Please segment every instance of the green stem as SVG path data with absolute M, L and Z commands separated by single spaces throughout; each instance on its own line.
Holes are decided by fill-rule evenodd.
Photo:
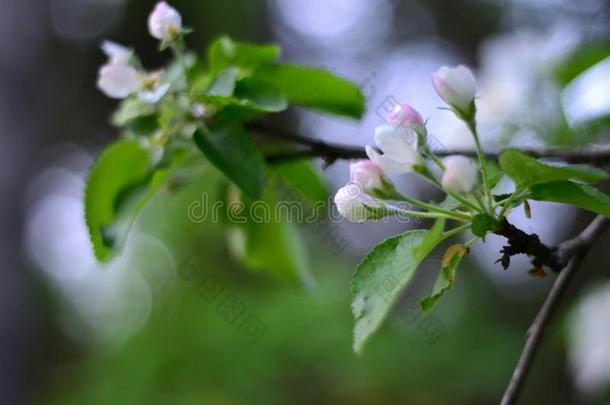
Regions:
M 431 219 L 440 219 L 438 218 L 450 219 L 463 222 L 470 222 L 470 218 L 464 218 L 456 217 L 452 212 L 452 215 L 448 215 L 439 213 L 430 212 L 426 212 L 407 210 L 402 209 L 395 207 L 389 207 L 388 210 L 389 213 L 403 216 L 412 217 L 424 218 Z M 470 226 L 469 224 L 466 226 Z
M 455 228 L 448 231 L 443 234 L 443 238 L 448 238 L 466 230 L 470 228 L 471 226 L 470 224 L 466 224 Z
M 481 238 L 477 236 L 464 243 L 463 245 L 467 247 L 471 246 L 472 244 L 480 239 Z
M 432 204 L 426 203 L 420 200 L 405 196 L 398 192 L 399 191 L 394 190 L 392 194 L 386 196 L 400 201 L 403 201 L 413 205 L 427 210 L 433 212 L 446 215 L 446 216 L 454 218 L 459 218 L 465 220 L 470 220 L 470 216 L 468 215 L 453 211 L 444 209 Z
M 438 168 L 442 171 L 445 171 L 445 167 L 438 157 L 433 153 L 431 152 L 427 146 L 426 147 L 422 147 L 422 154 L 436 164 Z
M 505 215 L 510 208 L 514 201 L 518 199 L 522 195 L 523 191 L 522 189 L 516 189 L 511 195 L 510 197 L 502 202 L 503 207 L 499 215 L 501 217 L 505 216 Z
M 482 176 L 483 184 L 488 201 L 488 209 L 491 214 L 492 211 L 492 205 L 491 190 L 489 186 L 489 182 L 487 174 L 487 170 L 485 157 L 481 146 L 476 126 L 475 118 L 473 113 L 471 118 L 465 121 L 467 125 L 473 136 L 475 144 L 478 159 Z
M 446 193 L 464 205 L 469 207 L 476 212 L 480 211 L 479 207 L 476 206 L 464 198 L 457 194 L 444 190 L 441 183 L 427 170 L 421 173 L 424 177 L 436 186 L 442 191 Z M 480 208 L 484 211 L 484 208 Z

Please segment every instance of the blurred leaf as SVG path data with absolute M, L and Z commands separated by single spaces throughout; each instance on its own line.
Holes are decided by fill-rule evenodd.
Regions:
M 147 115 L 141 115 L 129 120 L 125 123 L 125 127 L 133 134 L 137 136 L 149 136 L 155 133 L 159 128 L 159 120 L 157 114 L 151 114 Z
M 85 190 L 85 217 L 96 258 L 101 261 L 105 261 L 109 259 L 117 248 L 118 240 L 108 237 L 106 228 L 112 225 L 117 217 L 119 209 L 119 200 L 126 191 L 142 184 L 148 179 L 150 164 L 150 157 L 149 152 L 141 147 L 137 142 L 130 140 L 120 140 L 107 147 L 102 153 L 89 174 Z M 140 197 L 140 206 L 145 197 Z M 132 213 L 137 214 L 138 208 Z
M 283 280 L 291 282 L 300 281 L 308 287 L 312 287 L 313 283 L 306 246 L 296 225 L 302 222 L 301 216 L 303 212 L 299 202 L 289 201 L 279 198 L 273 187 L 269 186 L 265 190 L 260 200 L 244 199 L 245 207 L 242 214 L 248 221 L 242 225 L 234 224 L 235 229 L 230 232 L 230 237 L 239 238 L 233 242 L 244 263 L 248 268 L 266 273 Z M 243 244 L 240 251 L 239 243 Z
M 474 216 L 472 220 L 471 229 L 473 234 L 482 238 L 489 232 L 493 232 L 500 225 L 497 219 L 490 215 L 485 213 L 481 213 Z
M 554 75 L 556 79 L 561 86 L 565 86 L 586 70 L 610 56 L 610 43 L 590 43 L 578 49 L 566 58 L 565 62 L 557 68 Z
M 523 188 L 534 184 L 560 180 L 567 180 L 571 179 L 591 183 L 607 178 L 608 174 L 602 170 L 593 167 L 582 165 L 554 166 L 541 162 L 514 149 L 510 149 L 503 152 L 500 156 L 498 160 L 501 167 L 506 173 L 516 184 L 517 188 Z
M 412 230 L 385 240 L 373 248 L 357 267 L 352 279 L 352 311 L 355 319 L 353 348 L 356 353 L 361 352 L 366 342 L 379 328 L 390 312 L 404 288 L 412 278 L 418 266 L 433 249 L 443 240 L 444 220 L 439 219 L 430 230 Z
M 304 66 L 287 65 L 271 65 L 263 66 L 254 73 L 254 77 L 265 81 L 277 87 L 288 99 L 292 103 L 321 110 L 327 112 L 360 119 L 364 111 L 364 96 L 356 85 L 344 79 L 338 77 L 326 71 Z
M 235 87 L 234 98 L 246 100 L 262 111 L 271 112 L 279 112 L 285 110 L 288 106 L 288 102 L 286 98 L 276 87 L 265 82 L 254 78 L 247 77 L 237 81 Z
M 153 104 L 145 103 L 135 97 L 131 97 L 124 100 L 120 103 L 119 107 L 112 117 L 112 124 L 118 127 L 123 127 L 130 121 L 142 116 L 147 116 L 155 113 L 155 107 Z
M 273 86 L 265 82 L 250 78 L 244 78 L 234 82 L 234 89 L 231 90 L 232 96 L 211 95 L 203 94 L 195 96 L 198 100 L 218 110 L 214 115 L 214 122 L 219 125 L 224 124 L 232 124 L 249 121 L 265 113 L 278 112 L 285 110 L 288 106 L 286 98 Z
M 210 85 L 206 93 L 211 96 L 222 96 L 227 97 L 232 95 L 234 91 L 236 84 L 238 73 L 237 69 L 232 68 L 228 68 L 220 72 L 215 78 Z
M 215 75 L 222 70 L 231 67 L 237 67 L 245 69 L 254 69 L 261 65 L 273 63 L 278 57 L 280 53 L 280 48 L 275 45 L 257 45 L 235 42 L 225 35 L 213 41 L 208 50 L 208 58 L 211 75 Z
M 536 200 L 562 203 L 572 205 L 590 211 L 598 213 L 610 218 L 610 197 L 593 187 L 583 184 L 570 181 L 554 181 L 535 185 L 531 187 L 531 193 L 530 198 Z
M 489 187 L 492 189 L 497 185 L 504 175 L 504 173 L 497 164 L 491 161 L 487 161 L 486 164 L 488 180 Z
M 326 202 L 328 198 L 329 194 L 328 188 L 324 179 L 320 171 L 308 160 L 294 160 L 273 164 L 273 171 L 287 184 L 293 187 L 305 197 L 309 202 L 314 203 L 322 201 Z
M 468 247 L 460 244 L 450 245 L 442 257 L 441 266 L 441 270 L 436 281 L 431 295 L 423 299 L 419 304 L 424 312 L 430 311 L 442 297 L 446 291 L 450 289 L 454 283 L 456 270 L 462 259 L 469 251 Z
M 194 141 L 210 162 L 223 172 L 227 177 L 251 197 L 256 198 L 260 197 L 266 180 L 266 165 L 263 156 L 250 136 L 238 125 L 215 128 L 198 128 L 194 134 Z

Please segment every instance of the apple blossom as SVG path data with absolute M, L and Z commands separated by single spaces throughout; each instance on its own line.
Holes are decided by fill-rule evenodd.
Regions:
M 107 55 L 108 59 L 107 63 L 100 67 L 98 74 L 97 87 L 109 97 L 119 99 L 127 97 L 131 94 L 140 90 L 142 86 L 140 76 L 137 70 L 129 64 L 133 54 L 131 50 L 119 44 L 109 41 L 104 41 L 101 46 L 102 51 Z
M 162 84 L 161 82 L 163 71 L 157 71 L 151 73 L 144 77 L 142 81 L 142 89 L 138 92 L 138 96 L 141 101 L 152 104 L 157 102 L 166 94 L 170 87 L 169 83 Z
M 464 65 L 460 65 L 452 68 L 445 66 L 441 67 L 437 72 L 432 75 L 432 82 L 435 89 L 439 96 L 459 114 L 462 118 L 466 118 L 470 116 L 474 113 L 474 100 L 476 95 L 477 87 L 476 80 L 471 70 Z
M 351 222 L 363 222 L 373 217 L 373 214 L 365 205 L 373 207 L 379 204 L 368 195 L 364 193 L 362 186 L 360 184 L 351 182 L 338 190 L 334 197 L 334 201 L 340 214 Z
M 382 169 L 386 173 L 391 173 L 396 174 L 412 172 L 415 166 L 420 165 L 420 158 L 417 152 L 416 143 L 416 139 L 409 139 L 396 128 L 391 125 L 383 125 L 376 128 L 375 133 L 375 142 L 377 146 L 384 154 L 381 154 L 371 147 L 366 145 L 366 153 L 370 160 Z
M 350 177 L 351 181 L 360 184 L 365 192 L 370 192 L 376 189 L 380 189 L 384 188 L 384 183 L 388 183 L 384 179 L 384 174 L 381 168 L 370 160 L 360 160 L 360 161 L 350 164 Z
M 118 63 L 107 63 L 101 67 L 98 73 L 97 87 L 105 94 L 109 97 L 119 99 L 128 97 L 131 94 L 140 90 L 141 86 L 139 75 L 135 68 L 129 65 Z
M 464 156 L 456 155 L 445 157 L 442 162 L 445 168 L 441 181 L 443 187 L 446 191 L 456 193 L 470 193 L 476 184 L 477 176 L 477 170 L 471 159 Z
M 155 7 L 149 16 L 148 23 L 149 32 L 153 37 L 163 41 L 171 41 L 179 34 L 182 28 L 182 21 L 181 16 L 177 10 L 164 1 L 162 1 L 157 3 Z
M 388 114 L 387 120 L 391 124 L 403 126 L 413 130 L 418 134 L 425 134 L 426 132 L 425 124 L 420 113 L 408 104 L 398 104 L 392 108 Z

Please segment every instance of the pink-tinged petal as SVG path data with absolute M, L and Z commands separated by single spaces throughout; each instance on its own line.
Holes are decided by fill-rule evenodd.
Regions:
M 114 64 L 110 63 L 101 67 L 98 73 L 97 87 L 109 97 L 119 99 L 128 97 L 131 94 L 140 90 L 141 86 L 141 82 L 137 71 L 132 67 L 128 65 L 118 64 Z

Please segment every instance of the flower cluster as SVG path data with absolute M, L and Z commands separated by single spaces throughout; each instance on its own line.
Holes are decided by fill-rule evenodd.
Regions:
M 425 214 L 448 216 L 451 212 L 428 203 L 400 195 L 385 174 L 395 174 L 416 173 L 422 175 L 465 206 L 477 207 L 468 200 L 469 194 L 474 194 L 477 185 L 478 169 L 474 162 L 468 157 L 456 155 L 438 159 L 426 146 L 427 132 L 424 120 L 419 112 L 408 104 L 398 104 L 390 111 L 387 118 L 388 124 L 377 127 L 374 136 L 375 146 L 366 146 L 365 151 L 369 159 L 359 161 L 350 165 L 350 183 L 339 189 L 335 197 L 335 203 L 341 215 L 353 222 L 361 222 L 378 217 L 380 210 L 414 216 Z M 449 106 L 456 116 L 468 123 L 474 122 L 475 109 L 476 81 L 473 74 L 467 67 L 461 65 L 453 68 L 443 67 L 432 75 L 432 83 L 437 93 Z M 417 207 L 425 209 L 431 213 L 400 210 L 388 204 L 388 200 L 395 200 L 405 201 Z M 441 173 L 440 180 L 427 165 L 426 158 L 436 163 Z
M 97 87 L 110 98 L 123 99 L 136 94 L 141 101 L 148 103 L 156 103 L 167 93 L 170 87 L 164 71 L 147 72 L 141 68 L 138 59 L 132 50 L 114 42 L 104 41 L 101 47 L 109 59 L 98 71 Z M 176 41 L 183 32 L 181 17 L 179 13 L 165 2 L 161 1 L 155 7 L 148 18 L 148 25 L 151 36 L 168 44 Z

